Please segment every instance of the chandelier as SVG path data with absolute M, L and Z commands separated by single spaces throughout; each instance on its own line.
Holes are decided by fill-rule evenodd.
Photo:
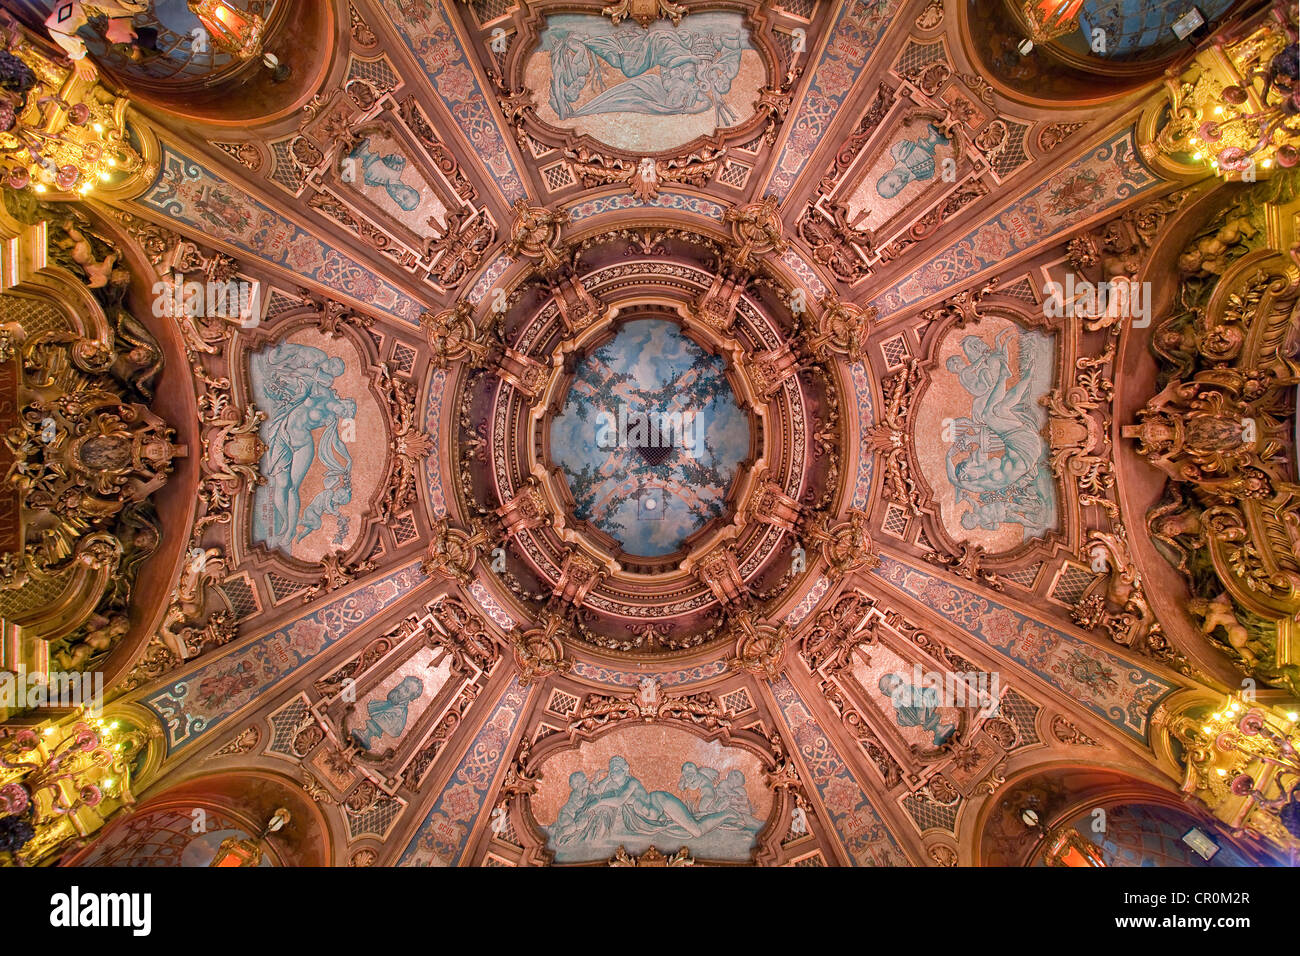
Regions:
M 1201 732 L 1226 759 L 1226 765 L 1216 766 L 1215 773 L 1226 779 L 1232 794 L 1249 799 L 1252 803 L 1277 815 L 1281 823 L 1292 836 L 1300 840 L 1300 738 L 1297 734 L 1297 725 L 1300 715 L 1295 712 L 1282 713 L 1257 705 L 1251 706 L 1235 696 L 1228 698 L 1225 706 L 1205 719 Z
M 1211 44 L 1200 51 L 1188 70 L 1170 82 L 1173 115 L 1159 142 L 1168 149 L 1190 155 L 1193 164 L 1205 166 L 1224 179 L 1251 181 L 1266 178 L 1274 168 L 1291 168 L 1300 164 L 1300 59 L 1295 16 L 1285 3 L 1277 3 L 1261 25 L 1237 41 Z
M 127 99 L 112 95 L 96 83 L 82 80 L 26 39 L 12 19 L 0 24 L 0 65 L 0 184 L 19 190 L 84 196 L 100 185 L 111 183 L 117 174 L 135 172 L 143 160 L 126 139 Z

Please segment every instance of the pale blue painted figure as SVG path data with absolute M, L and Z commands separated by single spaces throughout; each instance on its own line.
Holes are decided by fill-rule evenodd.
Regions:
M 360 166 L 364 182 L 369 185 L 384 189 L 400 208 L 408 212 L 415 210 L 419 206 L 421 198 L 419 191 L 401 180 L 407 165 L 406 158 L 396 153 L 382 155 L 371 149 L 371 141 L 368 136 L 353 149 L 348 158 L 355 160 Z
M 618 846 L 648 846 L 658 837 L 661 844 L 705 840 L 719 857 L 734 858 L 745 855 L 763 824 L 754 817 L 744 787 L 744 773 L 734 770 L 720 784 L 717 770 L 684 762 L 679 786 L 684 790 L 700 790 L 702 796 L 694 810 L 678 797 L 666 791 L 649 791 L 631 774 L 625 757 L 611 756 L 605 777 L 591 784 L 580 770 L 569 777 L 570 795 L 549 831 L 552 846 L 557 848 L 557 860 L 582 859 L 584 851 L 600 854 Z
M 880 691 L 890 699 L 895 711 L 895 719 L 898 725 L 905 728 L 918 727 L 932 734 L 933 745 L 940 746 L 947 742 L 955 730 L 955 724 L 942 722 L 938 708 L 939 698 L 937 689 L 932 687 L 916 687 L 905 682 L 904 678 L 896 673 L 889 673 L 881 677 L 878 684 Z
M 714 110 L 718 127 L 737 124 L 738 118 L 724 100 L 739 72 L 743 50 L 751 48 L 738 15 L 734 20 L 715 18 L 710 24 L 726 24 L 730 32 L 696 32 L 667 29 L 644 30 L 634 25 L 613 26 L 591 17 L 557 17 L 543 36 L 543 49 L 550 51 L 551 77 L 550 105 L 559 118 L 623 112 L 655 115 L 688 115 Z M 598 59 L 610 65 L 628 79 L 605 90 Z M 599 94 L 581 107 L 573 106 L 589 86 Z
M 254 537 L 272 548 L 289 549 L 293 542 L 320 528 L 323 515 L 333 515 L 338 523 L 337 544 L 347 533 L 347 519 L 340 509 L 351 501 L 351 456 L 339 433 L 340 421 L 355 418 L 357 405 L 352 398 L 339 398 L 332 382 L 346 370 L 342 359 L 314 347 L 295 343 L 281 343 L 252 358 L 252 368 L 257 404 L 270 412 L 261 433 L 267 448 L 261 465 L 268 485 L 258 489 L 257 500 L 260 506 L 269 494 L 272 514 L 269 528 L 263 518 L 260 507 L 254 509 Z M 299 488 L 313 463 L 319 459 L 325 469 L 323 489 L 303 511 Z M 321 431 L 319 448 L 315 436 Z
M 407 676 L 388 692 L 384 701 L 370 701 L 367 708 L 368 720 L 363 727 L 352 731 L 352 736 L 363 749 L 372 750 L 377 739 L 386 736 L 396 739 L 400 737 L 408 721 L 410 703 L 418 699 L 424 691 L 423 682 L 416 676 Z
M 932 180 L 936 170 L 935 152 L 939 147 L 949 145 L 950 141 L 931 123 L 927 123 L 922 135 L 915 140 L 905 139 L 895 143 L 890 152 L 895 162 L 894 168 L 880 177 L 877 182 L 877 193 L 883 199 L 892 199 L 900 193 L 909 182 Z
M 1052 371 L 1051 339 L 1032 333 L 1019 333 L 1019 379 L 1010 387 L 1009 343 L 1016 330 L 1006 328 L 991 345 L 975 335 L 964 336 L 961 345 L 962 354 L 949 357 L 947 366 L 971 398 L 970 416 L 952 419 L 953 443 L 946 455 L 947 476 L 958 502 L 970 506 L 960 516 L 961 527 L 994 531 L 1009 523 L 1021 525 L 1026 537 L 1039 536 L 1055 521 L 1055 486 L 1046 463 L 1047 445 L 1041 431 L 1045 412 L 1036 402 L 1050 387 Z

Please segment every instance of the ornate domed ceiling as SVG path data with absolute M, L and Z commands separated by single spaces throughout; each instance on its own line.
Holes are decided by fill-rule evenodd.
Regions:
M 1295 861 L 1296 709 L 1300 581 L 1295 434 L 1297 347 L 1295 20 L 1283 3 L 1201 4 L 1209 24 L 1184 42 L 1171 33 L 1176 4 L 749 0 L 339 0 L 310 4 L 156 2 L 139 11 L 77 4 L 94 78 L 51 40 L 42 3 L 19 4 L 0 63 L 0 415 L 6 408 L 0 585 L 4 668 L 102 681 L 103 716 L 3 699 L 0 860 L 88 865 L 398 865 L 1212 865 Z M 71 812 L 42 788 L 52 761 L 82 788 Z M 1111 829 L 1089 829 L 1094 809 L 1110 810 Z

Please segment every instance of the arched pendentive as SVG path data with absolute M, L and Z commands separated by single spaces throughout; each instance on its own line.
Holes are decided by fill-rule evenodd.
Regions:
M 135 102 L 170 115 L 220 126 L 246 126 L 251 122 L 267 122 L 289 115 L 318 90 L 333 64 L 332 52 L 339 49 L 348 24 L 345 6 L 341 19 L 335 3 L 324 0 L 222 0 L 231 11 L 238 29 L 226 38 L 194 12 L 187 0 L 156 0 L 129 21 L 137 36 L 133 44 L 113 43 L 96 20 L 76 31 L 75 38 L 81 41 L 106 86 L 126 92 Z M 62 53 L 45 26 L 49 5 L 40 0 L 15 0 L 14 14 L 53 53 Z
M 1040 864 L 1051 854 L 1055 865 L 1143 865 L 1132 861 L 1138 848 L 1133 838 L 1158 817 L 1121 813 L 1122 832 L 1113 834 L 1112 846 L 1106 847 L 1111 812 L 1127 807 L 1140 806 L 1160 808 L 1159 820 L 1186 819 L 1222 846 L 1230 846 L 1233 853 L 1254 863 L 1270 861 L 1265 852 L 1239 844 L 1218 821 L 1159 780 L 1142 778 L 1126 770 L 1099 764 L 1061 763 L 1049 766 L 1035 765 L 1012 777 L 1005 783 L 1000 800 L 987 802 L 974 822 L 972 866 L 1019 866 Z M 1181 865 L 1172 858 L 1166 865 Z
M 1148 85 L 1189 51 L 1173 34 L 1172 24 L 1188 6 L 1167 0 L 1138 4 L 1125 0 L 1088 0 L 1078 17 L 1078 28 L 1045 43 L 1034 44 L 1026 53 L 1022 49 L 1032 30 L 1017 0 L 968 0 L 958 8 L 962 23 L 960 33 L 975 61 L 984 67 L 984 75 L 999 91 L 1013 100 L 1038 106 L 1062 108 L 1107 102 Z M 1231 0 L 1214 0 L 1201 6 L 1208 22 L 1224 17 Z M 1093 50 L 1094 43 L 1103 44 L 1102 52 Z
M 63 863 L 69 866 L 210 866 L 222 842 L 231 837 L 257 846 L 263 854 L 261 865 L 294 866 L 329 866 L 334 853 L 328 823 L 319 806 L 306 795 L 301 786 L 279 774 L 261 770 L 237 770 L 199 776 L 171 786 L 145 800 L 130 813 L 117 817 L 91 844 Z M 289 811 L 288 821 L 276 831 L 262 836 L 269 822 L 281 809 Z

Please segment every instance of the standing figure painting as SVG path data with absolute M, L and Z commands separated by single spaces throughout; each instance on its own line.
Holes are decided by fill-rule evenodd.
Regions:
M 1021 526 L 1025 538 L 1039 537 L 1056 523 L 1056 489 L 1047 461 L 1047 443 L 1042 432 L 1045 414 L 1038 401 L 1050 388 L 1052 369 L 1051 338 L 1040 334 L 1005 328 L 990 341 L 970 333 L 961 338 L 960 353 L 947 358 L 946 366 L 969 397 L 968 414 L 950 419 L 951 444 L 945 457 L 947 478 L 954 491 L 956 504 L 967 506 L 958 513 L 962 529 L 995 531 L 1008 523 Z
M 352 423 L 358 410 L 356 400 L 339 396 L 334 387 L 335 380 L 345 372 L 344 360 L 307 344 L 282 342 L 252 357 L 251 374 L 258 407 L 268 412 L 261 433 L 267 448 L 261 464 L 267 485 L 258 489 L 254 518 L 254 539 L 271 548 L 291 552 L 293 544 L 321 528 L 326 515 L 335 519 L 335 542 L 341 546 L 348 533 L 349 519 L 342 509 L 351 502 L 353 459 L 339 431 L 343 422 Z M 310 468 L 318 464 L 323 470 L 323 487 L 304 508 L 300 493 Z

